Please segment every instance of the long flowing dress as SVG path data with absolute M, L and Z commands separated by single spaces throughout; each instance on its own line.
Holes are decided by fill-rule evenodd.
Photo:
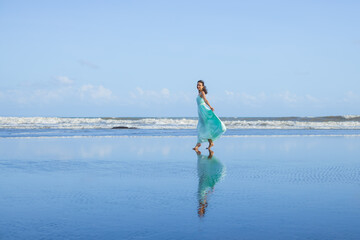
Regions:
M 224 124 L 216 115 L 205 103 L 203 98 L 202 98 L 198 95 L 196 99 L 198 107 L 198 121 L 197 128 L 198 136 L 197 143 L 207 142 L 209 138 L 213 141 L 220 137 L 226 130 L 226 128 Z
M 200 154 L 198 155 L 197 168 L 199 182 L 198 189 L 198 199 L 200 203 L 206 203 L 206 199 L 209 192 L 211 192 L 214 188 L 215 184 L 222 180 L 225 177 L 226 173 L 226 169 L 219 159 L 218 159 L 213 156 L 210 160 L 207 156 Z

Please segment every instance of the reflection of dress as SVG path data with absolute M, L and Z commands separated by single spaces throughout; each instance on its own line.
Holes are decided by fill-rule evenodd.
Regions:
M 214 187 L 216 183 L 220 181 L 225 175 L 225 168 L 223 164 L 216 158 L 214 156 L 210 159 L 206 156 L 199 154 L 198 157 L 197 167 L 199 180 L 198 193 L 199 202 L 204 202 L 206 199 L 207 193 L 211 191 Z
M 203 98 L 202 98 L 198 95 L 196 99 L 198 107 L 198 123 L 197 127 L 198 135 L 198 143 L 200 143 L 208 141 L 208 139 L 215 140 L 221 136 L 226 130 L 226 128 L 222 121 L 215 115 L 213 111 L 206 106 Z

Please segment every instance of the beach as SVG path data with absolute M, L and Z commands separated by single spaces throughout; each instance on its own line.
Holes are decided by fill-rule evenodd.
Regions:
M 57 137 L 0 138 L 0 239 L 219 239 L 359 239 L 360 233 L 357 222 L 360 215 L 359 195 L 360 171 L 360 136 L 275 135 L 233 136 L 226 135 L 215 142 L 214 153 L 210 157 L 205 145 L 200 147 L 201 155 L 197 155 L 192 149 L 196 140 L 196 136 L 163 136 Z M 204 213 L 198 213 L 202 206 Z
M 359 1 L 154 1 L 0 1 L 1 52 L 0 67 L 0 240 L 297 240 L 360 240 L 360 60 Z

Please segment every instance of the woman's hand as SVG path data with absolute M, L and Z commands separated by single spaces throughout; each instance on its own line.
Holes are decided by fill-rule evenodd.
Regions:
M 211 110 L 214 111 L 214 108 L 210 107 Z

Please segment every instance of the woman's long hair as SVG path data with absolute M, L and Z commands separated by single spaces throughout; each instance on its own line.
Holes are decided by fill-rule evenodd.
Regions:
M 203 87 L 203 91 L 204 91 L 206 95 L 208 92 L 203 80 L 199 80 L 198 82 L 202 83 Z

